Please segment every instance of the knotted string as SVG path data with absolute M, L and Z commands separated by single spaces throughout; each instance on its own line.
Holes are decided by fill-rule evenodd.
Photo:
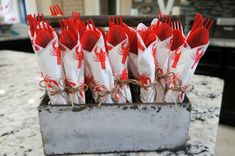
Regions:
M 83 84 L 79 86 L 65 86 L 65 91 L 66 89 L 69 93 L 73 94 L 76 93 L 80 93 L 84 92 L 88 90 L 88 86 L 85 84 Z M 75 107 L 73 99 L 71 102 L 70 100 L 70 105 L 71 103 L 73 109 Z
M 46 82 L 45 80 L 41 80 L 39 83 L 39 85 L 40 87 L 45 89 L 47 93 L 48 93 L 52 96 L 54 96 L 58 94 L 61 94 L 65 91 L 59 88 L 61 87 L 56 86 L 53 82 Z M 50 90 L 47 86 L 49 85 L 53 87 L 51 88 Z M 42 84 L 45 83 L 44 85 Z
M 168 91 L 170 90 L 174 91 L 181 92 L 181 94 L 184 94 L 190 92 L 194 89 L 194 86 L 191 84 L 190 84 L 186 87 L 181 85 L 181 84 L 180 80 L 174 80 L 176 81 L 176 85 L 175 85 L 172 87 L 171 87 L 166 83 L 165 86 L 165 88 L 163 85 L 161 79 L 166 79 L 167 82 L 168 77 L 169 78 L 171 79 L 171 77 L 175 74 L 172 72 L 170 72 L 164 75 L 162 75 L 158 72 L 156 72 L 157 76 L 156 74 L 157 80 L 161 86 L 162 90 L 163 88 L 164 94 L 164 99 L 165 101 L 165 97 Z M 177 100 L 175 100 L 175 107 L 177 111 L 178 109 L 178 107 Z
M 124 80 L 116 79 L 115 82 L 116 84 L 114 88 L 110 90 L 105 89 L 101 92 L 98 92 L 97 99 L 98 104 L 96 105 L 99 107 L 100 107 L 103 100 L 104 102 L 106 98 L 111 95 L 112 99 L 116 100 L 113 97 L 113 95 L 120 87 L 121 86 L 125 84 L 131 84 L 145 88 L 147 88 L 152 87 L 156 89 L 156 87 L 159 83 L 164 92 L 164 96 L 169 90 L 182 92 L 182 94 L 184 94 L 190 92 L 194 89 L 194 86 L 190 84 L 186 87 L 182 87 L 181 85 L 176 85 L 173 87 L 169 87 L 166 83 L 165 88 L 163 85 L 161 81 L 163 79 L 169 78 L 173 76 L 175 74 L 171 72 L 164 75 L 163 75 L 158 72 L 156 72 L 156 80 L 153 82 L 147 85 L 143 85 L 140 81 L 133 79 Z M 58 94 L 60 94 L 64 97 L 63 93 L 66 91 L 70 93 L 82 92 L 86 92 L 88 89 L 89 88 L 88 85 L 84 84 L 79 86 L 70 86 L 62 84 L 60 81 L 64 79 L 60 79 L 58 84 L 66 89 L 62 90 L 57 86 L 54 83 L 50 82 L 46 82 L 45 80 L 41 80 L 39 83 L 39 86 L 45 89 L 48 94 L 49 92 L 49 95 L 54 96 Z M 73 101 L 71 101 L 72 108 L 76 107 L 75 106 Z M 52 87 L 52 89 L 50 89 L 46 86 L 51 85 Z M 91 106 L 85 106 L 82 110 L 86 108 Z M 42 84 L 45 83 L 45 85 Z M 176 104 L 177 106 L 177 101 Z
M 102 92 L 98 92 L 97 99 L 98 104 L 97 105 L 99 108 L 101 105 L 102 101 L 105 101 L 109 95 L 110 96 L 111 96 L 114 101 L 116 99 L 112 97 L 114 96 L 113 95 L 120 87 L 120 85 L 115 85 L 117 86 L 110 90 L 106 89 L 105 88 Z
M 65 96 L 61 93 L 64 93 L 64 90 L 60 89 L 60 87 L 56 86 L 53 82 L 45 81 L 46 80 L 42 80 L 39 82 L 39 86 L 44 89 L 46 90 L 46 91 L 42 97 L 41 98 L 45 97 L 47 93 L 48 94 L 51 96 L 54 96 L 59 94 L 65 98 Z M 53 87 L 50 89 L 46 86 L 50 86 L 49 85 Z M 51 105 L 51 104 L 50 100 L 48 104 Z M 42 84 L 45 83 L 44 85 Z

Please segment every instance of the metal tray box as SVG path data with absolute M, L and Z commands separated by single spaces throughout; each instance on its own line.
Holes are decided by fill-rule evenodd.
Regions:
M 90 153 L 107 153 L 118 152 L 151 151 L 174 150 L 181 148 L 184 148 L 188 138 L 188 132 L 190 121 L 191 105 L 187 98 L 183 103 L 180 103 L 176 108 L 174 103 L 154 103 L 112 104 L 102 104 L 101 107 L 94 107 L 94 104 L 86 104 L 87 107 L 76 106 L 76 110 L 73 112 L 71 106 L 60 105 L 48 106 L 48 97 L 44 97 L 38 109 L 40 124 L 45 155 L 75 154 Z
M 176 149 L 185 148 L 188 137 L 188 131 L 190 122 L 191 106 L 190 102 L 186 97 L 184 102 L 178 104 L 177 109 L 174 103 L 148 103 L 144 104 L 139 102 L 139 98 L 134 89 L 131 96 L 135 98 L 134 103 L 130 104 L 102 104 L 101 107 L 94 107 L 91 94 L 86 91 L 86 96 L 87 104 L 82 106 L 77 104 L 75 111 L 72 111 L 71 106 L 61 105 L 48 106 L 48 98 L 46 95 L 42 100 L 40 106 L 38 107 L 40 124 L 42 136 L 44 152 L 46 156 L 55 155 L 93 153 L 135 152 L 146 151 L 178 150 Z M 123 21 L 130 26 L 137 26 L 138 23 L 142 22 L 147 25 L 149 25 L 155 16 L 123 16 Z M 97 26 L 102 27 L 108 27 L 108 16 L 81 16 L 82 20 L 92 19 Z M 59 27 L 59 20 L 66 17 L 61 16 L 56 17 L 46 17 L 52 27 Z M 180 18 L 175 16 L 172 18 Z

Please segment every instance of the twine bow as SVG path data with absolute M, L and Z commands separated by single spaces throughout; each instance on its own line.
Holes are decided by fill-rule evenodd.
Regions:
M 123 85 L 126 84 L 131 84 L 145 88 L 152 87 L 154 87 L 156 90 L 156 85 L 160 84 L 161 87 L 164 91 L 164 96 L 170 90 L 174 91 L 178 91 L 182 93 L 180 94 L 184 94 L 190 92 L 194 89 L 194 86 L 190 84 L 186 86 L 182 86 L 178 79 L 177 84 L 176 86 L 170 87 L 167 83 L 164 87 L 161 81 L 162 79 L 166 79 L 170 78 L 175 74 L 171 72 L 170 72 L 164 75 L 157 71 L 156 74 L 156 80 L 153 82 L 147 85 L 143 85 L 140 81 L 134 79 L 122 80 L 117 78 L 115 81 L 115 85 L 113 89 L 110 90 L 106 89 L 100 92 L 97 92 L 97 102 L 98 102 L 97 106 L 100 107 L 102 102 L 110 95 L 111 95 L 112 99 L 115 100 L 115 98 L 113 98 L 114 93 Z M 41 80 L 39 83 L 39 86 L 45 89 L 47 93 L 48 93 L 52 96 L 54 96 L 58 94 L 60 94 L 63 96 L 65 96 L 61 93 L 64 93 L 66 91 L 70 93 L 82 92 L 86 92 L 88 89 L 89 88 L 87 84 L 83 84 L 78 86 L 71 86 L 64 84 L 63 84 L 60 82 L 64 79 L 60 79 L 59 82 L 59 86 L 57 86 L 54 83 L 50 82 L 46 82 L 45 80 Z M 73 101 L 71 101 L 70 100 L 73 110 L 75 106 Z M 64 87 L 65 89 L 63 90 L 59 87 L 60 86 Z M 50 86 L 48 85 L 52 86 L 50 89 L 46 86 Z M 82 107 L 82 110 L 86 108 L 87 107 Z M 45 83 L 44 85 L 42 84 Z
M 64 91 L 65 90 L 61 90 L 60 87 L 56 86 L 53 82 L 46 82 L 45 80 L 41 80 L 39 83 L 39 85 L 40 87 L 45 89 L 47 93 L 48 93 L 52 96 L 54 96 L 58 94 L 62 94 Z M 52 86 L 50 90 L 47 86 L 50 86 L 48 85 Z M 42 84 L 45 83 L 44 85 Z
M 84 84 L 77 86 L 71 86 L 65 85 L 65 90 L 69 93 L 73 94 L 76 93 L 80 93 L 84 92 L 88 90 L 88 85 Z M 73 109 L 75 107 L 74 102 L 75 101 L 69 101 Z

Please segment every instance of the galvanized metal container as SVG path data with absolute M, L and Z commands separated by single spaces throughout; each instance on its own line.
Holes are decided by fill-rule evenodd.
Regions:
M 71 154 L 94 153 L 128 152 L 141 151 L 150 151 L 173 150 L 184 148 L 188 137 L 188 132 L 190 121 L 191 105 L 187 98 L 183 103 L 179 103 L 176 108 L 174 103 L 154 103 L 112 104 L 102 104 L 101 107 L 94 107 L 94 104 L 88 104 L 81 106 L 77 105 L 75 110 L 72 110 L 71 106 L 61 105 L 48 106 L 48 97 L 44 97 L 38 109 L 39 113 L 40 124 L 45 155 Z
M 131 90 L 134 104 L 102 104 L 100 108 L 94 106 L 90 92 L 86 92 L 86 96 L 87 104 L 83 105 L 76 105 L 76 109 L 72 110 L 71 106 L 65 105 L 48 105 L 49 100 L 47 95 L 43 98 L 39 107 L 38 106 L 40 124 L 45 155 L 49 156 L 54 155 L 92 153 L 134 152 L 147 151 L 178 150 L 176 149 L 185 148 L 186 142 L 188 138 L 188 132 L 190 121 L 191 106 L 190 102 L 186 97 L 184 102 L 178 104 L 177 109 L 174 103 L 140 103 L 138 88 L 131 86 Z M 149 25 L 155 16 L 123 16 L 123 21 L 132 26 L 136 26 L 140 21 L 148 25 Z M 93 19 L 96 25 L 104 27 L 108 25 L 108 16 L 82 16 L 81 19 Z M 65 17 L 47 17 L 47 19 L 52 26 L 57 27 L 60 19 Z

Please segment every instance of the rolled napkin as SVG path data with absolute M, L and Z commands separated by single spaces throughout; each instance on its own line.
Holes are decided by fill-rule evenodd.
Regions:
M 156 35 L 152 32 L 151 33 L 151 28 L 145 26 L 144 24 L 140 23 L 137 27 L 137 33 L 138 53 L 138 65 L 139 81 L 141 85 L 140 92 L 140 98 L 143 103 L 151 103 L 155 101 L 156 101 L 156 91 L 155 86 L 147 87 L 148 86 L 153 85 L 151 84 L 155 82 L 156 60 L 156 47 L 157 39 Z
M 128 38 L 125 32 L 119 24 L 113 24 L 115 23 L 111 24 L 107 35 L 107 39 L 108 55 L 110 63 L 113 73 L 115 81 L 115 86 L 119 87 L 118 88 L 116 94 L 116 98 L 118 103 L 132 103 L 132 98 L 129 86 L 129 84 L 125 83 L 122 84 L 121 80 L 122 81 L 126 81 L 128 80 L 127 61 L 128 56 L 129 48 Z
M 135 79 L 138 79 L 139 75 L 138 68 L 138 49 L 137 38 L 137 34 L 136 30 L 135 30 L 131 28 L 130 27 L 130 32 L 128 36 L 129 41 L 129 45 L 128 62 L 128 68 L 130 72 Z
M 114 83 L 113 75 L 110 63 L 109 62 L 109 58 L 108 58 L 104 39 L 102 34 L 94 25 L 90 24 L 88 24 L 87 28 L 84 33 L 81 42 L 84 54 L 84 58 L 89 69 L 92 75 L 95 86 L 93 90 L 93 97 L 95 97 L 95 102 L 100 103 L 114 103 L 113 99 L 115 100 L 113 93 Z
M 46 22 L 45 22 L 43 18 L 38 17 L 38 19 L 35 18 L 34 24 L 32 25 L 28 25 L 30 26 L 30 30 L 32 30 L 31 26 L 33 26 L 34 33 L 30 32 L 32 34 L 33 34 L 31 37 L 34 50 L 37 56 L 38 61 L 40 70 L 50 99 L 50 102 L 52 105 L 57 104 L 68 104 L 67 97 L 67 95 L 64 90 L 64 86 L 59 83 L 64 80 L 64 74 L 61 62 L 60 50 L 59 45 L 58 37 L 56 33 L 52 27 Z
M 195 71 L 198 64 L 198 63 L 204 54 L 209 44 L 209 31 L 204 28 L 199 28 L 189 34 L 186 40 L 183 45 L 182 45 L 177 49 L 175 51 L 175 58 L 171 60 L 169 65 L 170 69 L 170 71 L 174 73 L 174 74 L 171 87 L 174 88 L 180 87 L 179 89 L 183 91 L 170 91 L 167 95 L 166 101 L 169 102 L 178 101 L 182 102 L 184 99 L 185 93 L 188 89 L 189 90 L 193 88 L 189 88 L 189 86 Z M 172 95 L 173 92 L 173 97 Z
M 182 44 L 181 46 L 174 50 L 172 50 L 170 55 L 171 55 L 169 59 L 169 73 L 170 71 L 173 75 L 170 77 L 169 78 L 169 83 L 168 85 L 169 89 L 166 94 L 165 97 L 165 101 L 168 102 L 179 102 L 179 98 L 180 92 L 181 91 L 173 90 L 182 87 L 182 73 L 184 69 L 186 64 L 186 60 L 187 60 L 189 56 L 187 55 L 189 54 L 186 50 Z
M 65 85 L 69 95 L 69 102 L 72 104 L 85 104 L 85 92 L 86 86 L 84 82 L 84 64 L 82 48 L 81 46 L 79 33 L 76 27 L 75 26 L 75 21 L 74 23 L 72 19 L 67 19 L 60 22 L 64 24 L 63 25 L 62 30 L 60 36 L 60 46 L 62 53 L 62 57 L 63 65 L 66 77 L 65 80 Z
M 156 68 L 157 78 L 156 76 L 157 82 L 157 88 L 156 86 L 157 92 L 157 97 L 155 102 L 164 102 L 165 93 L 165 89 L 167 82 L 168 70 L 168 64 L 170 53 L 171 44 L 172 40 L 172 30 L 170 26 L 166 23 L 160 23 L 160 24 L 157 28 L 152 30 L 157 36 L 158 38 L 156 44 Z
M 172 45 L 170 49 L 170 55 L 168 63 L 168 72 L 173 74 L 169 77 L 168 78 L 168 90 L 166 91 L 165 100 L 167 102 L 178 102 L 179 98 L 176 95 L 180 92 L 179 90 L 182 84 L 182 82 L 180 78 L 180 73 L 181 75 L 182 71 L 184 68 L 186 60 L 187 59 L 186 54 L 182 54 L 182 52 L 185 52 L 183 48 L 185 41 L 185 36 L 183 33 L 183 28 L 180 20 L 172 23 L 173 31 L 172 30 L 173 36 L 172 41 Z
M 182 87 L 184 91 L 182 91 L 179 97 L 180 102 L 182 102 L 184 99 L 185 93 L 190 84 L 190 83 L 195 72 L 196 68 L 198 64 L 198 63 L 204 54 L 209 44 L 209 41 L 208 43 L 194 48 L 191 48 L 189 45 L 185 46 L 185 51 L 190 54 L 188 54 L 188 60 L 184 68 L 184 69 L 181 74 L 183 76 L 181 77 L 182 83 Z

